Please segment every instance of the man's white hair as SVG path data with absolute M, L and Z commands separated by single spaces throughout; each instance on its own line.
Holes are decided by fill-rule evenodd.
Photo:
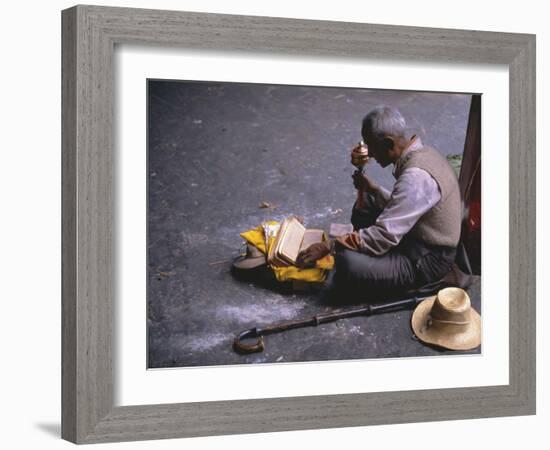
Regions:
M 403 137 L 405 136 L 406 128 L 406 121 L 400 112 L 395 108 L 384 105 L 379 105 L 372 110 L 364 117 L 362 125 L 362 133 L 363 137 L 368 136 L 372 136 L 378 139 L 385 137 L 383 136 Z

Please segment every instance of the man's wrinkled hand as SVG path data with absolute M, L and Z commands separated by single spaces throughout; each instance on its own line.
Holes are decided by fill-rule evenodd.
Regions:
M 314 243 L 306 249 L 299 253 L 297 258 L 296 265 L 301 268 L 313 267 L 316 261 L 327 255 L 330 251 L 330 244 L 326 241 L 324 242 Z

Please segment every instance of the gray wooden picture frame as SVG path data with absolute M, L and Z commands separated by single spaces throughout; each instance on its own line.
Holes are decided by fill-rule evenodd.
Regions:
M 62 438 L 77 443 L 87 443 L 247 433 L 535 414 L 535 35 L 365 24 L 89 6 L 76 6 L 62 12 L 62 380 Z M 253 51 L 283 54 L 327 55 L 331 57 L 386 58 L 418 61 L 508 65 L 509 71 L 510 177 L 509 384 L 498 386 L 279 398 L 274 399 L 117 406 L 113 403 L 113 314 L 114 310 L 113 215 L 113 149 L 113 55 L 115 44 L 134 43 L 202 49 Z

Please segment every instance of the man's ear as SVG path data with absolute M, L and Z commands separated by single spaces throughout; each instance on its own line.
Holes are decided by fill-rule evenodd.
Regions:
M 381 145 L 384 150 L 384 151 L 388 152 L 392 150 L 394 146 L 394 139 L 390 137 L 386 136 L 387 137 L 384 137 L 381 143 Z

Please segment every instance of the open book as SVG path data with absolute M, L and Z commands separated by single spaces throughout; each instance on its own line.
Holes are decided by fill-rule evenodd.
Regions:
M 289 217 L 284 220 L 281 225 L 278 233 L 273 244 L 270 248 L 268 255 L 268 263 L 278 267 L 292 265 L 296 265 L 296 260 L 299 253 L 307 248 L 314 243 L 321 242 L 325 239 L 323 230 L 313 229 L 308 230 L 294 217 Z

